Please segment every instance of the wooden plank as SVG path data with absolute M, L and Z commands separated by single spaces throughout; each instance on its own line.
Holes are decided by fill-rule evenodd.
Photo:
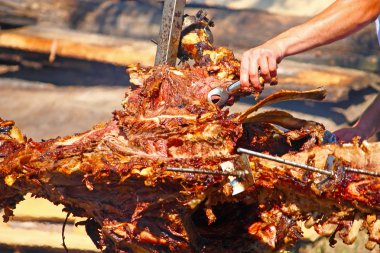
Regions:
M 0 245 L 10 245 L 34 247 L 63 249 L 61 235 L 62 227 L 66 217 L 66 213 L 62 212 L 63 206 L 57 206 L 44 199 L 38 198 L 33 198 L 28 194 L 25 200 L 18 204 L 16 209 L 14 211 L 15 216 L 7 223 L 0 222 Z M 91 251 L 91 252 L 96 250 L 96 248 L 86 233 L 83 227 L 75 227 L 74 224 L 80 220 L 80 218 L 70 217 L 65 229 L 66 244 L 70 249 Z
M 161 18 L 162 9 L 159 1 L 151 0 L 132 1 L 68 0 L 47 0 L 43 1 L 21 0 L 0 0 L 0 25 L 2 19 L 13 16 L 22 18 L 26 15 L 40 24 L 47 24 L 51 26 L 123 37 L 140 41 L 145 40 L 148 44 L 151 39 L 157 40 Z M 233 49 L 236 53 L 258 45 L 285 30 L 306 21 L 306 17 L 284 15 L 283 8 L 292 9 L 295 5 L 286 5 L 285 2 L 295 0 L 283 0 L 276 4 L 266 5 L 263 1 L 259 1 L 264 8 L 276 7 L 280 12 L 275 14 L 261 10 L 249 9 L 243 9 L 247 7 L 256 7 L 256 4 L 248 1 L 236 1 L 240 3 L 228 3 L 224 5 L 215 0 L 201 2 L 191 1 L 187 3 L 185 13 L 194 14 L 201 8 L 205 8 L 210 16 L 215 20 L 216 26 L 212 31 L 214 35 L 215 45 L 223 45 Z M 341 41 L 288 58 L 306 62 L 356 68 L 376 72 L 380 71 L 380 63 L 377 48 L 373 46 L 377 41 L 373 23 L 366 28 Z M 229 9 L 231 4 L 235 8 L 235 4 L 242 4 L 243 8 Z M 313 7 L 309 2 L 307 8 L 319 9 L 320 5 Z M 297 4 L 297 10 L 304 8 L 304 4 Z M 218 2 L 218 7 L 211 7 Z M 205 3 L 210 4 L 210 6 L 203 5 Z M 3 3 L 10 5 L 5 7 Z M 317 4 L 316 0 L 312 2 Z
M 42 1 L 26 0 L 0 0 L 0 13 L 6 14 L 10 16 L 23 18 L 28 17 L 58 21 L 66 19 L 73 13 L 78 12 L 84 17 L 92 12 L 99 12 L 104 6 L 111 7 L 117 7 L 124 10 L 130 10 L 132 6 L 137 6 L 133 1 L 123 1 L 81 0 L 46 0 Z M 318 0 L 301 1 L 291 0 L 278 0 L 274 3 L 267 3 L 267 1 L 250 1 L 252 0 L 234 1 L 206 0 L 187 0 L 187 7 L 191 6 L 214 7 L 235 9 L 239 10 L 246 9 L 259 9 L 282 14 L 304 16 L 309 16 L 314 15 L 331 4 L 335 0 L 326 0 L 322 1 Z M 159 6 L 159 1 L 140 0 L 136 1 L 140 6 L 145 5 L 146 7 Z M 57 10 L 54 14 L 46 12 L 50 10 Z M 39 12 L 38 9 L 43 9 L 45 12 Z
M 62 224 L 57 224 L 38 222 L 31 221 L 25 222 L 11 221 L 7 223 L 0 223 L 0 245 L 12 245 L 34 247 L 47 247 L 59 249 L 63 249 L 61 231 L 62 233 Z M 84 250 L 87 252 L 99 252 L 91 240 L 86 234 L 83 227 L 76 227 L 72 224 L 67 224 L 65 228 L 65 242 L 69 250 Z
M 29 193 L 24 200 L 18 204 L 14 212 L 15 216 L 7 223 L 0 222 L 0 245 L 12 245 L 20 247 L 27 247 L 48 248 L 63 249 L 61 232 L 66 217 L 66 213 L 62 212 L 63 206 L 59 205 L 57 206 L 45 199 L 37 198 L 32 198 Z M 80 250 L 88 252 L 98 252 L 91 240 L 87 235 L 83 226 L 75 227 L 75 223 L 83 219 L 71 216 L 68 220 L 65 229 L 65 241 L 68 248 L 72 250 Z
M 41 53 L 49 54 L 50 61 L 54 61 L 55 57 L 58 56 L 95 61 L 125 66 L 132 63 L 140 63 L 144 65 L 153 65 L 156 47 L 154 43 L 147 41 L 141 41 L 129 39 L 123 39 L 102 35 L 78 32 L 70 30 L 56 28 L 52 28 L 40 26 L 31 26 L 22 28 L 7 30 L 0 32 L 0 47 L 10 48 Z
M 45 199 L 39 198 L 33 198 L 29 193 L 25 198 L 25 200 L 19 203 L 14 211 L 14 215 L 13 220 L 19 220 L 17 221 L 28 220 L 50 220 L 59 222 L 60 221 L 64 221 L 66 217 L 66 213 L 62 212 L 63 206 L 61 205 L 55 205 Z

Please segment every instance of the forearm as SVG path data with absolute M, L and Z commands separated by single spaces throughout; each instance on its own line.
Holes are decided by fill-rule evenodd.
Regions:
M 380 96 L 379 94 L 370 106 L 369 106 L 354 126 L 355 128 L 359 129 L 364 132 L 367 137 L 368 138 L 373 135 L 380 131 Z
M 268 84 L 277 74 L 277 64 L 281 62 L 284 57 L 302 52 L 319 46 L 328 44 L 347 36 L 357 31 L 376 19 L 380 12 L 380 0 L 336 0 L 333 4 L 316 16 L 307 22 L 292 28 L 284 32 L 263 44 L 250 49 L 243 53 L 241 61 L 241 69 L 240 73 L 241 89 L 248 92 L 253 88 L 257 91 L 261 91 L 263 87 L 259 80 L 259 74 Z
M 352 0 L 338 0 L 322 12 L 307 22 L 298 26 L 292 28 L 270 40 L 266 43 L 272 43 L 276 44 L 282 49 L 283 57 L 296 54 L 322 45 L 325 45 L 345 37 L 359 30 L 371 22 L 373 22 L 380 13 L 380 0 L 368 0 L 364 1 Z

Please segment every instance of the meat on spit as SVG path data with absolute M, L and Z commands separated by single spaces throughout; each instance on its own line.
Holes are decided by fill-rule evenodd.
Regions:
M 233 79 L 238 79 L 239 63 L 228 49 L 207 49 L 211 54 L 202 54 L 195 66 L 170 67 L 163 65 L 153 67 L 129 66 L 131 88 L 127 90 L 122 110 L 115 111 L 111 120 L 84 133 L 38 142 L 24 137 L 12 121 L 0 120 L 0 208 L 4 208 L 4 221 L 8 220 L 17 204 L 28 193 L 65 206 L 65 211 L 87 219 L 81 223 L 98 248 L 111 252 L 263 252 L 290 247 L 302 237 L 301 224 L 313 228 L 321 235 L 330 237 L 332 245 L 337 234 L 347 244 L 353 243 L 359 231 L 364 230 L 368 235 L 366 248 L 373 249 L 380 244 L 380 182 L 378 178 L 342 170 L 342 166 L 349 166 L 364 170 L 380 171 L 380 143 L 322 144 L 325 128 L 320 123 L 293 118 L 289 113 L 274 110 L 258 113 L 258 109 L 271 103 L 293 99 L 323 99 L 326 91 L 322 88 L 310 91 L 281 91 L 271 95 L 242 113 L 230 114 L 228 110 L 219 108 L 207 100 L 207 93 L 216 86 L 226 87 Z M 332 168 L 334 172 L 332 177 L 253 157 L 249 161 L 253 179 L 252 184 L 241 193 L 235 195 L 229 177 L 224 175 L 183 173 L 168 171 L 167 167 L 186 167 L 220 171 L 221 164 L 234 163 L 237 157 L 236 147 L 247 148 L 323 169 L 328 155 L 334 155 L 337 161 Z M 219 57 L 222 51 L 226 56 Z

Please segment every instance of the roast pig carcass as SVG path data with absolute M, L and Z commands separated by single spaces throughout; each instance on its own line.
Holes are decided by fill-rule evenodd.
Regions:
M 280 91 L 260 101 L 244 113 L 230 114 L 228 109 L 221 109 L 207 101 L 207 92 L 214 87 L 228 85 L 230 80 L 218 77 L 217 73 L 205 67 L 178 67 L 160 66 L 145 68 L 132 65 L 129 70 L 133 87 L 127 91 L 122 110 L 114 112 L 113 119 L 86 132 L 66 137 L 37 142 L 23 136 L 12 121 L 0 120 L 0 207 L 5 209 L 5 220 L 9 219 L 15 206 L 28 193 L 65 206 L 65 211 L 88 219 L 83 222 L 89 235 L 99 249 L 117 252 L 258 252 L 289 247 L 302 237 L 301 222 L 314 227 L 321 235 L 334 237 L 338 233 L 346 243 L 353 243 L 359 230 L 364 229 L 369 235 L 367 247 L 372 249 L 380 242 L 379 229 L 379 193 L 380 181 L 373 177 L 346 172 L 336 165 L 334 176 L 330 177 L 254 158 L 250 159 L 253 182 L 243 193 L 233 195 L 229 177 L 221 175 L 196 174 L 167 171 L 167 167 L 187 167 L 219 171 L 221 163 L 234 163 L 237 157 L 236 147 L 246 147 L 323 168 L 326 155 L 333 154 L 344 165 L 354 166 L 359 169 L 378 170 L 380 145 L 376 144 L 322 145 L 324 128 L 321 124 L 294 118 L 286 112 L 272 111 L 250 115 L 262 106 L 289 99 L 322 99 L 325 93 L 323 89 L 303 92 L 293 91 Z M 290 130 L 285 132 L 278 125 Z
M 295 118 L 287 112 L 273 110 L 257 113 L 258 109 L 275 102 L 294 99 L 323 99 L 326 91 L 322 88 L 309 91 L 280 91 L 261 100 L 244 112 L 232 114 L 226 109 L 219 108 L 207 100 L 207 94 L 213 87 L 225 87 L 238 78 L 240 65 L 231 51 L 225 48 L 214 48 L 209 42 L 202 26 L 182 37 L 182 53 L 195 60 L 195 65 L 142 67 L 138 65 L 128 67 L 132 88 L 127 90 L 122 110 L 115 111 L 111 120 L 84 133 L 38 142 L 24 137 L 13 121 L 0 120 L 0 208 L 4 208 L 4 221 L 12 217 L 12 211 L 27 193 L 65 206 L 65 211 L 86 219 L 81 223 L 98 248 L 110 252 L 260 252 L 289 248 L 302 237 L 301 225 L 314 228 L 319 234 L 330 237 L 332 245 L 337 234 L 348 244 L 353 243 L 360 229 L 368 233 L 367 248 L 374 249 L 380 242 L 380 179 L 348 172 L 341 168 L 348 165 L 358 169 L 380 171 L 380 143 L 323 144 L 324 126 L 319 123 Z M 182 167 L 218 171 L 224 166 L 238 165 L 237 147 L 244 147 L 324 169 L 327 155 L 334 155 L 337 161 L 332 168 L 334 175 L 330 177 L 321 174 L 250 157 L 251 179 L 244 192 L 234 194 L 233 178 L 224 175 L 184 173 L 169 171 L 168 167 Z M 200 16 L 196 22 L 201 22 L 204 16 Z

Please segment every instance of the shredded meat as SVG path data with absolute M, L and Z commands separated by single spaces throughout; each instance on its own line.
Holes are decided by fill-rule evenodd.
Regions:
M 368 176 L 362 176 L 342 171 L 337 166 L 335 176 L 331 178 L 251 157 L 250 163 L 253 181 L 242 193 L 234 194 L 228 177 L 220 175 L 181 173 L 167 171 L 166 167 L 185 167 L 220 170 L 220 163 L 235 162 L 238 157 L 235 150 L 237 145 L 275 154 L 284 154 L 285 158 L 323 168 L 326 154 L 333 154 L 343 163 L 358 168 L 377 169 L 379 145 L 357 146 L 321 145 L 324 127 L 317 123 L 293 118 L 289 113 L 275 111 L 248 116 L 261 106 L 257 105 L 240 114 L 229 114 L 228 109 L 221 109 L 207 101 L 206 94 L 211 88 L 229 84 L 204 67 L 190 68 L 186 67 L 174 68 L 166 66 L 147 68 L 134 66 L 129 70 L 135 86 L 128 91 L 121 111 L 116 111 L 112 120 L 81 134 L 39 142 L 24 138 L 12 121 L 0 121 L 0 179 L 0 206 L 8 210 L 5 220 L 12 214 L 10 210 L 28 193 L 65 205 L 67 211 L 88 219 L 84 223 L 90 236 L 99 248 L 125 251 L 143 249 L 153 252 L 214 252 L 218 251 L 229 252 L 250 249 L 260 252 L 264 248 L 275 249 L 287 247 L 303 236 L 298 222 L 305 221 L 322 235 L 335 236 L 339 230 L 339 235 L 347 243 L 353 243 L 359 230 L 365 228 L 370 235 L 367 247 L 371 248 L 378 243 L 379 181 Z M 296 99 L 322 99 L 325 90 L 319 89 L 314 91 L 300 92 L 282 91 L 263 100 L 259 105 L 266 105 L 279 100 Z M 277 129 L 276 125 L 289 128 L 288 132 Z
M 306 92 L 280 91 L 260 101 L 245 112 L 234 114 L 207 101 L 207 93 L 214 87 L 228 85 L 237 75 L 236 59 L 227 64 L 232 58 L 218 56 L 223 50 L 203 49 L 198 63 L 191 68 L 186 64 L 180 67 L 158 66 L 152 67 L 130 66 L 129 71 L 133 85 L 126 93 L 122 111 L 115 111 L 111 120 L 84 133 L 38 142 L 23 136 L 12 121 L 0 120 L 0 207 L 5 209 L 4 221 L 8 220 L 17 203 L 28 193 L 65 206 L 65 210 L 86 219 L 78 224 L 86 226 L 86 231 L 99 249 L 111 252 L 258 252 L 289 247 L 302 237 L 301 223 L 314 228 L 319 234 L 330 237 L 333 245 L 335 236 L 340 236 L 347 245 L 355 241 L 358 232 L 362 230 L 369 234 L 366 248 L 373 249 L 380 244 L 380 179 L 369 176 L 356 174 L 342 169 L 342 165 L 367 170 L 380 171 L 380 143 L 343 145 L 322 143 L 324 127 L 318 123 L 295 118 L 286 112 L 276 111 L 256 113 L 259 108 L 275 102 L 294 99 L 323 99 L 326 91 L 322 88 Z M 167 167 L 186 167 L 218 171 L 239 163 L 239 156 L 236 152 L 236 147 L 245 147 L 323 169 L 328 155 L 336 156 L 332 177 L 252 157 L 249 162 L 251 180 L 245 182 L 240 179 L 223 175 L 184 173 L 168 171 Z M 245 191 L 237 191 L 235 185 L 240 185 Z M 232 171 L 241 169 L 233 166 Z

